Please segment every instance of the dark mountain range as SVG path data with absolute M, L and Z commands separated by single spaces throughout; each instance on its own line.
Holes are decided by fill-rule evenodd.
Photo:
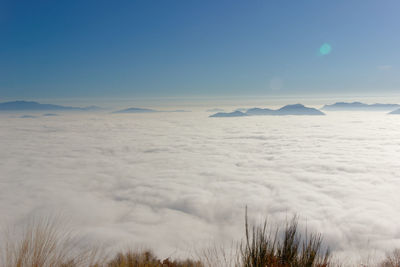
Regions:
M 246 112 L 236 111 L 229 113 L 222 113 L 222 112 L 211 115 L 210 117 L 228 117 L 251 116 L 260 116 L 265 115 L 274 116 L 297 115 L 326 115 L 318 109 L 306 107 L 301 104 L 295 104 L 293 105 L 287 105 L 277 110 L 274 110 L 266 108 L 252 108 L 247 110 Z
M 398 109 L 397 109 L 387 114 L 400 114 L 400 108 Z
M 91 111 L 100 109 L 101 108 L 95 106 L 85 107 L 77 107 L 65 106 L 49 104 L 42 104 L 37 102 L 31 101 L 11 101 L 13 102 L 8 102 L 0 103 L 0 111 Z
M 240 111 L 236 111 L 228 113 L 221 112 L 214 114 L 208 117 L 239 117 L 248 116 L 248 115 Z
M 395 109 L 400 108 L 400 105 L 396 104 L 383 104 L 379 103 L 371 104 L 367 104 L 359 102 L 354 102 L 350 103 L 344 102 L 339 102 L 329 105 L 325 105 L 321 108 L 324 110 L 331 111 L 348 111 L 352 110 L 359 111 L 390 111 Z
M 318 109 L 306 107 L 304 105 L 300 104 L 296 104 L 292 105 L 287 105 L 277 110 L 276 109 L 272 115 L 326 115 Z

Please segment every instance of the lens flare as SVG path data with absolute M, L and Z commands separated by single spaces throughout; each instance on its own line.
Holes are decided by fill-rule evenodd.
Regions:
M 321 55 L 327 55 L 331 53 L 332 49 L 331 45 L 327 43 L 324 43 L 320 48 L 319 50 Z

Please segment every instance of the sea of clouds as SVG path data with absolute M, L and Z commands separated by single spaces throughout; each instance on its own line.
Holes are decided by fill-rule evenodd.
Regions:
M 121 114 L 60 114 L 56 116 L 24 118 L 3 113 L 0 117 L 0 202 L 1 225 L 21 224 L 32 216 L 62 214 L 90 242 L 120 248 L 129 246 L 150 247 L 161 256 L 182 255 L 215 244 L 229 244 L 244 237 L 244 211 L 247 204 L 251 221 L 256 222 L 267 216 L 275 223 L 280 223 L 298 213 L 302 228 L 323 233 L 325 241 L 338 256 L 352 258 L 379 255 L 400 246 L 400 116 L 372 112 L 362 113 L 331 112 L 324 116 L 270 116 L 231 118 L 209 118 L 206 112 L 183 113 Z

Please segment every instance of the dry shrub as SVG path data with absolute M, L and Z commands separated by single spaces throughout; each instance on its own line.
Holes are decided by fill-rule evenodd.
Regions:
M 247 211 L 246 209 L 245 222 L 246 237 L 241 246 L 241 258 L 243 267 L 318 267 L 322 267 L 330 265 L 329 258 L 329 250 L 322 251 L 322 238 L 320 234 L 308 234 L 306 233 L 302 236 L 298 231 L 298 219 L 295 215 L 291 221 L 287 223 L 282 232 L 278 227 L 275 231 L 267 231 L 267 221 L 265 220 L 263 225 L 253 227 L 250 234 L 247 216 Z M 281 238 L 280 233 L 283 233 Z
M 202 250 L 201 253 L 198 253 L 200 259 L 204 266 L 209 267 L 213 267 L 217 266 L 224 267 L 241 267 L 240 252 L 240 246 L 234 243 L 232 243 L 230 247 L 219 246 L 215 244 L 206 249 Z
M 98 250 L 93 248 L 85 249 L 77 249 L 77 240 L 72 232 L 63 227 L 61 221 L 50 217 L 49 218 L 33 219 L 22 229 L 21 234 L 14 231 L 9 231 L 3 235 L 0 240 L 3 247 L 0 253 L 0 267 L 6 267 L 66 267 L 95 266 Z
M 395 249 L 392 253 L 387 255 L 385 259 L 378 265 L 381 267 L 400 267 L 400 249 Z
M 15 231 L 9 231 L 0 237 L 0 243 L 3 247 L 0 251 L 0 267 L 203 267 L 201 262 L 188 259 L 186 260 L 170 260 L 169 258 L 162 260 L 158 259 L 151 251 L 119 253 L 113 258 L 109 260 L 107 256 L 99 257 L 101 250 L 91 247 L 87 248 L 79 246 L 80 240 L 70 231 L 64 227 L 63 220 L 59 220 L 55 218 L 45 218 L 43 219 L 32 219 L 19 233 Z
M 171 261 L 169 258 L 162 260 L 158 259 L 151 251 L 138 252 L 134 252 L 130 251 L 131 252 L 121 253 L 117 254 L 114 259 L 110 260 L 105 266 L 112 267 L 203 267 L 202 263 L 198 261 L 189 260 L 189 259 L 180 261 L 176 260 Z

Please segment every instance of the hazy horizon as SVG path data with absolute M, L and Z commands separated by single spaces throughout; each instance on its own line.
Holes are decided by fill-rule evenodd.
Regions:
M 81 107 L 91 106 L 93 105 L 110 109 L 127 108 L 131 107 L 148 108 L 165 108 L 169 109 L 180 108 L 187 108 L 196 110 L 200 110 L 206 108 L 236 108 L 267 107 L 278 107 L 290 104 L 295 104 L 300 103 L 309 106 L 319 108 L 327 104 L 332 104 L 338 102 L 362 102 L 368 104 L 380 103 L 387 104 L 400 104 L 400 95 L 394 94 L 392 95 L 376 95 L 370 96 L 366 95 L 362 96 L 355 95 L 327 96 L 252 96 L 228 96 L 200 97 L 196 96 L 188 97 L 158 97 L 120 98 L 116 97 L 90 98 L 0 98 L 0 103 L 4 102 L 21 101 L 31 101 L 38 102 L 42 104 L 52 104 Z

